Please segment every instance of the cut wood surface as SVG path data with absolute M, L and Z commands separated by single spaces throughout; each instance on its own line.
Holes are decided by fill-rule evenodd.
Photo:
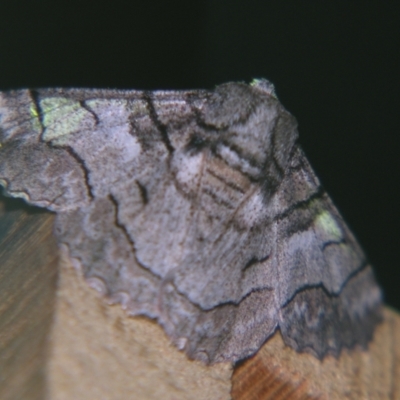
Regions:
M 206 366 L 199 362 L 188 360 L 186 356 L 171 345 L 163 331 L 156 322 L 144 318 L 128 317 L 119 305 L 110 305 L 94 290 L 87 285 L 79 271 L 72 266 L 65 251 L 59 252 L 52 236 L 53 214 L 20 207 L 22 203 L 9 200 L 0 206 L 0 399 L 14 400 L 125 399 L 231 399 L 235 400 L 294 399 L 400 399 L 400 317 L 397 312 L 385 308 L 385 322 L 379 326 L 367 351 L 356 349 L 342 352 L 340 358 L 326 357 L 322 362 L 308 354 L 299 354 L 285 346 L 278 331 L 255 356 L 237 365 L 233 371 L 229 363 Z M 54 281 L 58 272 L 59 279 L 57 288 Z

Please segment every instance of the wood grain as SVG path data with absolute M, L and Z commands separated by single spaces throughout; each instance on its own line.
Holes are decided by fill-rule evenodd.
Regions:
M 400 317 L 398 313 L 386 307 L 385 312 L 385 321 L 376 330 L 373 341 L 370 345 L 368 351 L 357 349 L 349 351 L 345 350 L 338 359 L 331 356 L 326 357 L 322 362 L 311 355 L 306 353 L 300 354 L 285 345 L 278 331 L 261 349 L 255 356 L 235 367 L 232 379 L 232 399 L 237 400 L 330 399 L 334 400 L 345 399 L 351 400 L 366 399 L 387 400 L 400 399 Z
M 48 340 L 52 322 L 55 300 L 58 257 L 57 246 L 52 235 L 53 215 L 49 213 L 38 212 L 38 209 L 27 207 L 21 202 L 2 199 L 0 203 L 0 400 L 43 399 L 46 391 L 46 362 L 48 355 Z

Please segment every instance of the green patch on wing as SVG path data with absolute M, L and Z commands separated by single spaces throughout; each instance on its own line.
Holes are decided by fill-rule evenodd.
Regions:
M 42 126 L 40 120 L 40 116 L 38 111 L 34 103 L 31 103 L 30 108 L 30 112 L 32 129 L 36 132 L 39 133 L 42 131 Z
M 86 123 L 92 122 L 92 116 L 86 109 L 81 106 L 79 102 L 71 99 L 63 98 L 44 98 L 40 103 L 43 115 L 43 123 L 45 130 L 43 137 L 44 141 L 52 141 L 56 140 L 59 145 L 68 140 L 67 136 L 82 129 Z
M 329 211 L 322 211 L 317 217 L 315 222 L 317 227 L 321 229 L 331 237 L 335 240 L 338 240 L 342 238 L 342 232 L 340 228 L 340 227 L 335 219 L 331 214 Z

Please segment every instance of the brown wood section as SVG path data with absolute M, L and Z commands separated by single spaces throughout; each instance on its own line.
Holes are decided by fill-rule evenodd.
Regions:
M 57 264 L 57 247 L 52 235 L 53 215 L 25 206 L 23 202 L 1 198 L 0 203 L 0 400 L 37 400 L 45 398 L 46 360 L 48 349 L 48 339 L 52 321 L 56 290 Z
M 232 393 L 233 399 L 254 400 L 290 399 L 297 400 L 318 399 L 318 397 L 312 396 L 308 393 L 308 387 L 307 382 L 304 378 L 288 375 L 282 368 L 276 367 L 268 369 L 260 357 L 253 357 L 252 359 L 237 366 L 234 373 Z
M 321 361 L 309 354 L 299 354 L 284 344 L 279 331 L 261 349 L 255 356 L 241 363 L 235 367 L 232 379 L 232 400 L 278 400 L 289 399 L 298 400 L 302 399 L 357 400 L 361 399 L 388 400 L 400 399 L 400 315 L 389 308 L 385 308 L 385 321 L 377 328 L 373 341 L 367 350 L 356 349 L 343 351 L 338 359 L 330 356 Z

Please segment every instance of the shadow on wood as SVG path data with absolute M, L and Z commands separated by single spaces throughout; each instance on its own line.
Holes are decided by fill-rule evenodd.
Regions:
M 0 400 L 19 400 L 23 399 L 38 400 L 44 398 L 46 389 L 46 361 L 48 354 L 49 340 L 55 302 L 58 255 L 56 243 L 52 235 L 53 215 L 35 208 L 25 206 L 22 201 L 3 199 L 0 203 Z

